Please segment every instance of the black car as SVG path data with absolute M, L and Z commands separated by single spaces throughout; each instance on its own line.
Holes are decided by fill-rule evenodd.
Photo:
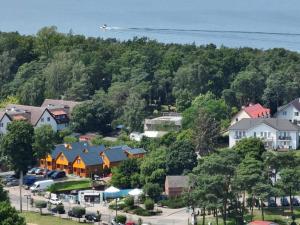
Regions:
M 88 221 L 93 222 L 99 222 L 101 218 L 101 215 L 98 215 L 94 213 L 89 213 L 85 215 L 85 219 Z
M 67 214 L 68 214 L 69 217 L 74 217 L 73 211 L 71 210 L 69 210 Z
M 55 207 L 50 210 L 50 211 L 54 213 L 59 213 L 59 211 L 57 207 Z M 62 208 L 60 211 L 60 214 L 64 214 L 65 212 L 64 208 L 63 210 Z
M 66 175 L 65 171 L 57 171 L 51 175 L 52 180 L 53 179 L 57 179 L 65 177 Z
M 268 200 L 268 207 L 277 207 L 277 203 L 276 203 L 275 199 L 271 198 Z
M 290 206 L 290 204 L 287 198 L 286 197 L 282 197 L 281 200 L 281 206 L 287 207 L 285 206 Z
M 292 202 L 293 206 L 300 206 L 300 203 L 298 199 L 296 198 L 292 198 Z

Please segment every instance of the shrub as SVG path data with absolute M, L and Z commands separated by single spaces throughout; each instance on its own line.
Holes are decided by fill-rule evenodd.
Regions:
M 127 197 L 124 201 L 125 205 L 129 207 L 130 208 L 132 208 L 134 205 L 134 198 L 132 197 Z
M 167 206 L 167 207 L 172 209 L 181 208 L 186 206 L 186 204 L 183 198 L 182 197 L 178 197 L 176 198 L 172 198 L 165 200 L 160 201 L 160 202 L 163 206 Z
M 117 215 L 116 218 L 116 222 L 118 223 L 125 224 L 127 219 L 125 215 Z
M 82 217 L 85 213 L 86 212 L 85 208 L 78 206 L 76 206 L 72 208 L 72 213 L 75 215 L 73 216 L 79 219 L 79 223 L 80 222 L 80 218 L 82 218 Z
M 35 207 L 39 209 L 40 211 L 41 216 L 42 214 L 42 209 L 47 207 L 47 202 L 42 200 L 36 200 L 35 203 Z
M 64 214 L 65 212 L 64 205 L 61 204 L 56 206 L 57 212 L 59 214 Z
M 153 210 L 154 208 L 154 201 L 151 199 L 146 199 L 144 203 L 146 210 Z
M 124 202 L 118 202 L 117 204 L 118 210 L 121 210 L 125 208 L 126 206 Z M 116 205 L 114 201 L 113 203 L 109 205 L 109 209 L 115 210 L 116 209 Z
M 139 207 L 140 208 L 136 208 L 134 211 L 134 214 L 141 216 L 149 216 L 152 214 L 150 212 L 144 209 Z
M 158 199 L 161 194 L 162 189 L 161 188 L 159 185 L 160 184 L 148 183 L 146 184 L 145 184 L 143 189 L 145 194 L 151 198 L 152 199 Z

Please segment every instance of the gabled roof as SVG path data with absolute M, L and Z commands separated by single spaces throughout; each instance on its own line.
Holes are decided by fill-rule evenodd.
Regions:
M 261 124 L 265 124 L 277 130 L 282 131 L 299 131 L 300 129 L 300 127 L 299 127 L 288 120 L 275 118 L 258 118 L 254 119 L 250 118 L 245 118 L 237 122 L 233 125 L 229 127 L 229 130 L 247 130 L 252 128 L 256 126 Z
M 133 148 L 135 149 L 130 149 L 126 150 L 127 153 L 132 155 L 139 154 L 144 154 L 147 152 L 142 148 Z
M 108 149 L 103 152 L 104 155 L 108 158 L 110 162 L 117 162 L 122 161 L 128 159 L 127 156 L 124 151 L 122 147 L 125 147 L 123 146 L 116 146 L 118 147 L 113 147 Z
M 12 120 L 8 114 L 6 112 L 0 111 L 0 121 L 4 118 L 5 114 L 10 120 Z
M 295 107 L 299 112 L 300 110 L 300 98 L 297 98 L 287 104 L 282 106 L 277 109 L 277 111 L 280 111 L 291 105 Z
M 60 153 L 63 153 L 69 162 L 73 162 L 76 158 L 78 156 L 80 156 L 84 162 L 88 165 L 92 165 L 89 163 L 92 163 L 94 158 L 101 158 L 99 154 L 105 150 L 105 149 L 104 145 L 92 146 L 85 142 L 77 142 L 69 144 L 70 148 L 69 150 L 65 144 L 56 145 L 54 150 L 52 151 L 51 156 L 54 159 L 56 159 Z M 95 157 L 98 155 L 100 157 Z
M 262 117 L 268 115 L 270 115 L 270 109 L 266 108 L 265 108 L 261 105 L 258 103 L 259 104 L 249 105 L 249 106 L 244 108 L 244 111 L 252 118 L 257 118 Z
M 45 99 L 41 107 L 50 107 L 50 108 L 54 106 L 61 106 L 63 108 L 67 107 L 72 111 L 75 106 L 81 103 L 81 102 L 72 101 L 66 100 L 48 99 Z
M 17 114 L 18 112 L 12 110 L 23 110 L 25 114 L 27 112 L 29 115 L 30 113 L 29 121 L 32 125 L 36 125 L 36 124 L 42 115 L 47 109 L 44 107 L 39 107 L 24 105 L 12 104 L 8 104 L 6 108 L 7 112 L 8 115 L 13 114 Z
M 189 180 L 188 176 L 166 176 L 166 178 L 165 183 L 169 185 L 167 186 L 170 188 L 187 188 L 189 185 Z
M 84 153 L 79 155 L 79 156 L 82 160 L 86 166 L 99 165 L 103 164 L 103 161 L 101 155 L 96 152 L 90 152 L 88 153 Z

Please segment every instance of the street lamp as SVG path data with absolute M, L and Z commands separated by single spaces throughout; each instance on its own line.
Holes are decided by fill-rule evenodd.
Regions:
M 31 195 L 29 193 L 28 195 L 24 195 L 24 197 L 26 197 L 27 211 L 29 211 L 28 208 L 28 202 L 31 198 Z

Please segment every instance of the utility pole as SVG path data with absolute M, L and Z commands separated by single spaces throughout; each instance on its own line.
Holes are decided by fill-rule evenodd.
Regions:
M 22 214 L 22 192 L 23 178 L 23 172 L 21 169 L 20 174 L 19 187 L 19 191 L 20 197 L 19 195 L 20 199 L 19 198 L 20 201 L 20 211 Z

